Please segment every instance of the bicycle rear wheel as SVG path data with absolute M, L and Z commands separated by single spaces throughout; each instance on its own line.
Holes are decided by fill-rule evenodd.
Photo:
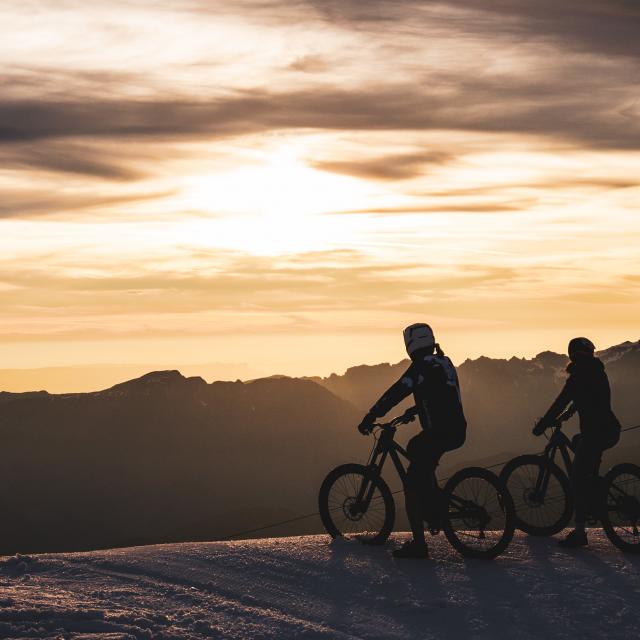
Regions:
M 536 536 L 549 536 L 559 532 L 569 524 L 573 510 L 569 479 L 556 464 L 540 456 L 532 455 L 524 455 L 515 458 L 505 465 L 499 477 L 505 483 L 513 499 L 515 508 L 516 526 L 526 533 Z M 542 490 L 536 489 L 542 485 Z
M 383 544 L 391 533 L 395 518 L 395 504 L 389 488 L 382 478 L 372 473 L 364 466 L 356 464 L 346 464 L 338 467 L 329 473 L 321 485 L 319 496 L 319 511 L 325 529 L 334 538 L 338 536 L 355 537 L 368 544 Z
M 515 529 L 513 502 L 505 485 L 496 475 L 482 468 L 470 467 L 457 472 L 447 483 L 444 489 L 449 505 L 443 528 L 448 541 L 462 556 L 477 558 L 494 558 L 504 551 L 512 539 Z
M 624 552 L 640 553 L 640 467 L 633 464 L 625 463 L 613 467 L 606 475 L 603 483 L 605 506 L 601 515 L 604 531 L 612 543 Z

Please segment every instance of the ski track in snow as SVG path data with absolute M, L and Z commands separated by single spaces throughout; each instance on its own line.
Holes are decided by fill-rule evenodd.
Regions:
M 600 532 L 591 532 L 589 549 L 569 552 L 558 549 L 554 539 L 537 539 L 518 534 L 505 554 L 494 561 L 465 560 L 452 550 L 442 535 L 430 539 L 431 561 L 395 561 L 388 550 L 406 538 L 406 534 L 395 535 L 387 547 L 365 547 L 356 542 L 338 541 L 330 544 L 326 535 L 230 542 L 173 544 L 83 553 L 17 556 L 0 560 L 0 638 L 62 638 L 103 639 L 142 638 L 175 639 L 226 638 L 453 639 L 606 638 L 637 638 L 640 631 L 640 557 L 626 556 L 613 547 Z

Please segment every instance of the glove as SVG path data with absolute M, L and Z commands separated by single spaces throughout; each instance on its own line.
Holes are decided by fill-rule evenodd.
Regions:
M 400 418 L 403 423 L 408 423 L 414 420 L 417 414 L 417 408 L 414 406 L 408 409 L 404 412 Z
M 548 426 L 548 424 L 545 420 L 541 419 L 539 420 L 538 420 L 534 427 L 532 431 L 533 435 L 538 436 L 542 435 Z
M 363 435 L 369 435 L 371 432 L 375 421 L 375 417 L 370 413 L 368 413 L 361 422 L 358 426 L 358 431 Z

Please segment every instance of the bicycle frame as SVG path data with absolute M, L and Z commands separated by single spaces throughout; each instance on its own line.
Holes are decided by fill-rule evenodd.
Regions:
M 387 457 L 390 457 L 405 489 L 407 485 L 408 476 L 407 471 L 401 462 L 401 456 L 409 461 L 408 452 L 401 446 L 395 442 L 394 437 L 397 430 L 395 424 L 402 423 L 397 418 L 386 424 L 377 424 L 381 429 L 381 433 L 371 454 L 366 467 L 373 475 L 380 476 Z M 470 519 L 474 518 L 480 522 L 490 522 L 486 511 L 471 501 L 462 499 L 452 494 L 449 498 L 449 506 L 454 508 L 455 517 L 462 519 Z M 375 489 L 375 485 L 364 480 L 357 494 L 355 503 L 352 508 L 354 513 L 358 511 L 364 512 L 368 509 Z
M 559 452 L 564 463 L 566 473 L 570 478 L 573 466 L 573 461 L 571 454 L 575 455 L 576 449 L 573 443 L 562 431 L 562 424 L 564 421 L 561 416 L 558 422 L 553 428 L 553 432 L 549 439 L 549 441 L 542 454 L 543 457 L 550 462 L 555 462 L 556 453 Z M 595 514 L 597 513 L 599 501 L 605 500 L 604 496 L 600 495 L 600 491 L 603 478 L 599 473 L 596 477 L 596 482 L 590 510 L 592 519 L 595 519 Z M 540 497 L 546 495 L 550 475 L 548 471 L 539 475 L 534 490 L 533 497 Z M 626 494 L 618 487 L 612 487 L 620 495 L 626 496 Z
M 403 484 L 403 488 L 406 485 L 407 473 L 400 459 L 400 454 L 408 461 L 408 455 L 405 449 L 395 442 L 394 437 L 397 429 L 394 425 L 395 420 L 387 425 L 378 425 L 381 429 L 381 435 L 377 440 L 366 467 L 373 474 L 377 476 L 381 475 L 382 469 L 388 456 L 391 458 Z M 359 489 L 353 509 L 364 512 L 368 509 L 375 489 L 375 485 L 364 480 Z
M 570 451 L 575 455 L 575 450 L 571 441 L 561 430 L 562 423 L 558 423 L 549 439 L 549 442 L 541 455 L 549 462 L 555 462 L 556 453 L 559 451 L 563 460 L 567 474 L 570 475 L 572 468 L 572 459 L 568 452 Z M 550 475 L 547 471 L 538 475 L 534 491 L 532 495 L 539 498 L 545 496 L 547 491 Z
M 553 462 L 555 458 L 556 452 L 560 452 L 567 474 L 571 475 L 572 466 L 573 462 L 569 452 L 575 454 L 575 449 L 572 442 L 563 432 L 561 428 L 561 423 L 554 430 L 545 449 L 543 454 L 548 460 Z
M 623 514 L 632 523 L 634 534 L 637 535 L 638 527 L 640 520 L 640 504 L 636 497 L 629 495 L 622 486 L 612 483 L 606 486 L 604 477 L 598 473 L 590 496 L 588 523 L 596 523 L 602 519 L 603 510 Z M 571 476 L 574 461 L 572 455 L 575 456 L 577 447 L 575 443 L 562 432 L 562 424 L 573 414 L 566 412 L 552 426 L 553 431 L 544 450 L 540 455 L 546 462 L 555 464 L 556 454 L 559 452 L 565 468 L 566 475 Z M 533 490 L 529 495 L 530 499 L 540 504 L 544 504 L 551 475 L 548 465 L 543 465 L 537 477 Z M 616 503 L 610 506 L 607 502 L 609 498 Z
M 387 458 L 390 457 L 399 476 L 404 486 L 407 480 L 407 472 L 402 463 L 400 457 L 401 456 L 408 461 L 409 459 L 407 451 L 401 446 L 395 442 L 394 437 L 397 429 L 394 425 L 387 427 L 383 427 L 380 435 L 370 457 L 367 468 L 380 474 Z
M 542 454 L 550 462 L 555 462 L 556 451 L 560 451 L 567 475 L 571 476 L 572 466 L 573 463 L 569 451 L 575 455 L 576 451 L 572 442 L 562 431 L 562 424 L 567 421 L 576 413 L 576 406 L 572 404 L 557 418 L 553 428 L 553 432 L 549 439 L 549 441 Z

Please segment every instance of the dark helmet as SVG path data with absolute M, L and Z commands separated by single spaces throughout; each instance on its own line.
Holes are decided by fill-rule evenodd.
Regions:
M 588 339 L 584 337 L 578 337 L 570 340 L 568 347 L 568 355 L 572 361 L 577 356 L 593 356 L 595 351 L 595 345 Z

